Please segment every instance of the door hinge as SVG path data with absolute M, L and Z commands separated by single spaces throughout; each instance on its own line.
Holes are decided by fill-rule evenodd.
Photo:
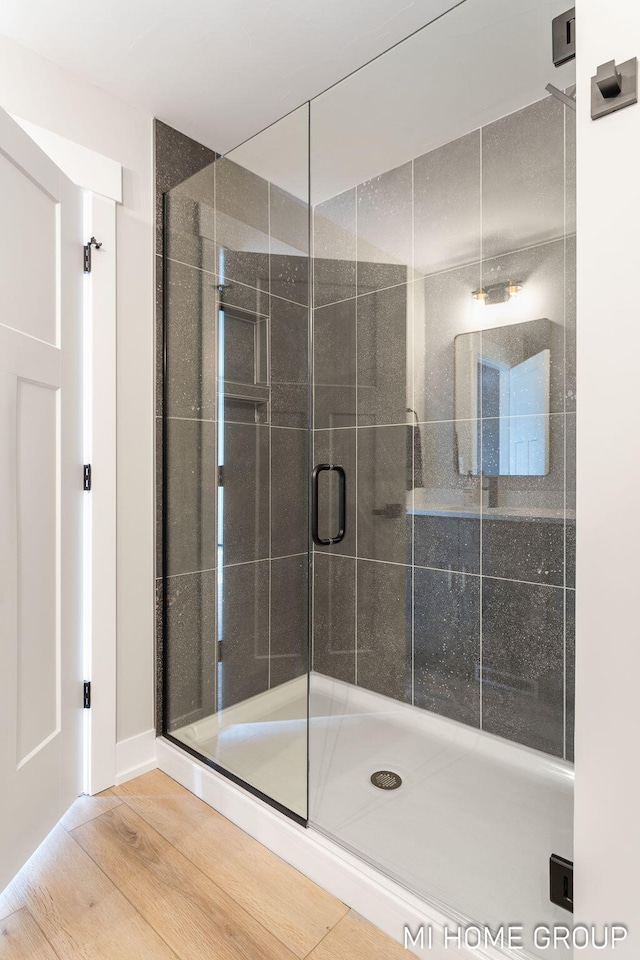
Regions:
M 94 236 L 92 236 L 89 242 L 84 245 L 83 252 L 84 273 L 91 273 L 92 263 L 92 247 L 95 247 L 97 250 L 101 248 L 103 242 L 98 242 Z
M 91 709 L 91 681 L 85 681 L 83 685 L 83 703 L 84 709 Z
M 218 486 L 220 487 L 224 486 L 224 468 L 221 464 L 218 467 L 218 473 L 217 478 Z
M 91 491 L 92 487 L 92 469 L 91 464 L 85 464 L 83 467 L 83 491 Z

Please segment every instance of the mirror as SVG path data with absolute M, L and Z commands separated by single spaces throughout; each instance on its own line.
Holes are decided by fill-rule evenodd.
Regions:
M 458 335 L 454 340 L 455 358 L 455 421 L 465 421 L 456 431 L 458 473 L 462 475 L 517 476 L 545 475 L 549 473 L 549 430 L 551 351 L 554 323 L 544 318 L 526 322 Z

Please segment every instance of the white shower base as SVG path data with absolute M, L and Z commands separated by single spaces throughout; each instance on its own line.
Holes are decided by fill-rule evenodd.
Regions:
M 518 924 L 531 931 L 536 925 L 571 922 L 570 914 L 548 903 L 548 857 L 553 853 L 572 859 L 573 801 L 573 769 L 570 764 L 412 707 L 317 674 L 311 674 L 309 744 L 310 753 L 309 822 L 457 920 L 495 927 Z M 172 735 L 302 816 L 306 813 L 306 762 L 307 756 L 306 681 L 303 677 L 176 732 Z M 401 788 L 385 792 L 371 785 L 370 774 L 379 769 L 393 770 L 402 776 Z

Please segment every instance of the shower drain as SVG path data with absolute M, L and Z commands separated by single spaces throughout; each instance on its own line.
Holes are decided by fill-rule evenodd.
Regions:
M 394 772 L 386 770 L 380 770 L 372 774 L 370 779 L 372 784 L 376 787 L 386 790 L 392 790 L 401 786 L 402 780 L 400 776 Z

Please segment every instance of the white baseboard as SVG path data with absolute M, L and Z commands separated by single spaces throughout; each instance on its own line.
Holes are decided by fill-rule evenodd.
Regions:
M 404 946 L 405 924 L 415 933 L 422 924 L 425 929 L 425 947 L 408 945 L 408 952 L 425 960 L 449 960 L 454 957 L 463 960 L 500 960 L 516 956 L 522 960 L 529 955 L 523 951 L 516 954 L 491 947 L 484 949 L 457 948 L 450 942 L 448 947 L 444 947 L 444 926 L 451 930 L 458 927 L 458 921 L 440 912 L 334 842 L 312 829 L 305 829 L 190 755 L 162 738 L 158 738 L 156 745 L 158 767 L 280 857 Z M 433 943 L 430 948 L 427 942 L 429 926 L 432 930 Z
M 156 731 L 152 728 L 140 734 L 116 743 L 116 786 L 129 780 L 148 772 L 157 767 L 156 748 Z

